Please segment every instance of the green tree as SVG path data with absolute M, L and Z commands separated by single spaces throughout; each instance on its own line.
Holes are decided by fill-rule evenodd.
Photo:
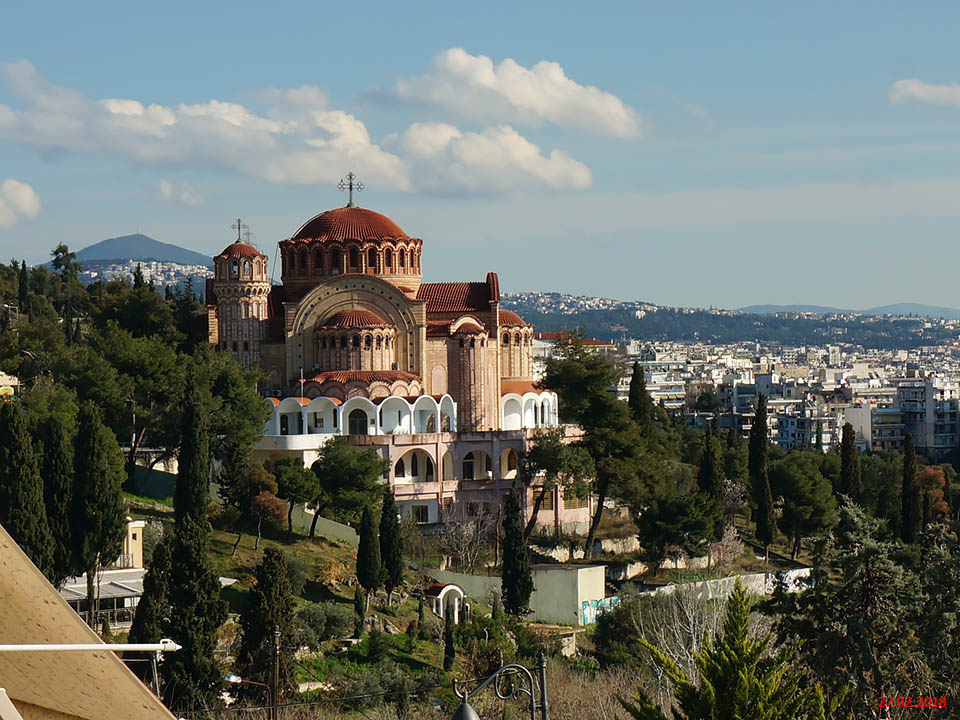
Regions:
M 918 474 L 913 437 L 909 432 L 904 438 L 903 451 L 901 495 L 902 505 L 901 538 L 906 543 L 913 543 L 918 539 L 922 530 L 923 514 L 921 491 L 918 479 Z
M 58 583 L 54 566 L 52 538 L 44 505 L 44 488 L 39 465 L 20 405 L 16 402 L 0 403 L 0 522 L 24 552 L 51 582 Z
M 319 492 L 314 500 L 320 511 L 332 514 L 335 519 L 350 523 L 356 523 L 364 510 L 374 503 L 381 496 L 382 490 L 381 478 L 389 472 L 390 466 L 388 461 L 381 459 L 376 450 L 370 449 L 360 451 L 350 445 L 346 437 L 336 436 L 323 445 L 319 459 L 311 466 L 319 481 Z M 310 530 L 310 537 L 315 535 L 316 519 L 320 514 L 319 510 Z
M 272 683 L 275 660 L 275 629 L 280 630 L 279 679 L 280 700 L 284 700 L 296 691 L 294 672 L 294 657 L 296 630 L 294 620 L 294 600 L 289 581 L 286 555 L 278 548 L 268 547 L 254 572 L 255 582 L 246 606 L 241 613 L 240 622 L 242 633 L 240 650 L 237 659 L 239 674 L 244 678 L 268 685 Z M 259 701 L 267 699 L 258 687 L 244 688 Z
M 697 482 L 699 490 L 714 498 L 719 502 L 722 498 L 724 475 L 724 467 L 720 442 L 709 432 L 704 434 L 704 446 L 698 471 Z
M 540 484 L 534 491 L 534 500 L 531 515 L 524 531 L 524 537 L 529 538 L 536 526 L 538 514 L 545 497 L 560 486 L 565 497 L 577 496 L 582 497 L 590 491 L 586 479 L 593 475 L 593 461 L 589 454 L 583 447 L 565 442 L 565 430 L 561 427 L 544 429 L 536 433 L 528 444 L 526 452 L 520 462 L 519 477 L 528 488 L 538 480 Z
M 364 595 L 359 584 L 355 587 L 354 600 L 355 628 L 355 635 L 358 639 L 362 636 L 364 622 L 366 611 Z
M 63 243 L 59 243 L 51 253 L 52 260 L 51 264 L 62 278 L 70 280 L 76 280 L 80 271 L 82 270 L 82 264 L 77 261 L 77 255 L 73 252 Z
M 72 450 L 72 435 L 64 421 L 52 414 L 43 424 L 41 431 L 43 442 L 42 472 L 46 513 L 52 541 L 52 573 L 48 577 L 55 586 L 61 586 L 66 579 L 84 570 L 76 567 L 73 548 L 71 512 L 73 508 L 74 465 Z
M 128 638 L 130 643 L 155 643 L 165 636 L 170 622 L 170 587 L 172 568 L 173 536 L 168 534 L 157 544 L 149 561 L 148 569 L 143 579 L 143 593 L 138 603 Z
M 648 430 L 653 420 L 653 402 L 647 390 L 644 371 L 638 361 L 633 363 L 628 399 L 628 402 L 633 418 L 643 431 Z
M 380 555 L 383 567 L 384 582 L 389 596 L 395 588 L 402 586 L 404 572 L 403 549 L 403 537 L 400 525 L 397 506 L 392 491 L 388 488 L 384 491 L 379 526 L 379 535 Z
M 87 574 L 88 602 L 92 613 L 98 610 L 95 595 L 94 580 L 101 566 L 114 562 L 122 548 L 126 524 L 122 488 L 124 477 L 124 459 L 113 433 L 103 425 L 99 409 L 92 402 L 85 402 L 80 407 L 74 459 L 75 467 L 72 503 L 73 507 L 71 528 L 77 568 L 83 568 Z
M 502 573 L 502 597 L 505 610 L 514 615 L 520 616 L 529 613 L 529 600 L 534 588 L 521 522 L 521 510 L 515 493 L 512 489 L 504 498 L 503 509 Z
M 444 671 L 450 671 L 453 667 L 456 658 L 455 637 L 455 633 L 456 629 L 454 621 L 454 614 L 453 607 L 449 606 L 446 610 L 445 614 L 444 631 L 444 648 L 443 667 Z
M 196 380 L 196 367 L 188 374 L 187 405 L 184 409 L 184 422 L 180 441 L 181 459 L 175 490 L 175 538 L 173 547 L 170 592 L 170 636 L 176 638 L 183 649 L 165 659 L 163 666 L 165 679 L 164 698 L 168 708 L 191 710 L 216 703 L 222 683 L 222 673 L 214 655 L 217 633 L 227 616 L 226 605 L 220 597 L 220 582 L 209 561 L 209 529 L 206 510 L 209 498 L 209 403 L 203 395 L 204 386 Z
M 695 654 L 699 678 L 691 678 L 672 660 L 658 648 L 641 637 L 638 643 L 650 653 L 652 662 L 671 681 L 674 696 L 668 717 L 641 686 L 632 702 L 618 698 L 630 716 L 639 720 L 666 720 L 670 716 L 687 720 L 738 720 L 748 718 L 764 718 L 768 720 L 823 720 L 833 716 L 845 693 L 841 692 L 828 702 L 821 686 L 807 686 L 801 673 L 791 670 L 790 663 L 797 651 L 793 646 L 771 649 L 769 636 L 758 638 L 751 633 L 749 620 L 751 601 L 739 578 L 726 602 L 722 635 L 712 638 L 708 648 Z
M 280 458 L 272 465 L 272 472 L 276 480 L 278 497 L 285 499 L 288 503 L 287 518 L 288 537 L 291 541 L 293 537 L 293 514 L 296 504 L 302 504 L 311 502 L 316 499 L 319 489 L 319 482 L 317 476 L 310 469 L 305 468 L 301 459 L 294 456 Z
M 369 593 L 380 587 L 383 583 L 383 568 L 380 553 L 380 546 L 376 524 L 371 510 L 369 506 L 363 510 L 359 531 L 359 544 L 357 558 L 357 577 L 361 586 Z
M 21 313 L 26 312 L 28 308 L 29 290 L 28 272 L 25 260 L 22 260 L 18 273 L 18 295 L 19 309 Z
M 855 442 L 855 431 L 851 423 L 845 423 L 842 429 L 841 452 L 841 492 L 855 501 L 859 501 L 861 490 L 861 479 L 859 455 Z
M 768 461 L 769 453 L 767 431 L 766 396 L 759 394 L 754 420 L 750 431 L 748 465 L 750 480 L 751 495 L 755 508 L 756 537 L 765 547 L 765 558 L 769 557 L 769 546 L 776 535 L 776 523 L 772 492 L 770 486 L 768 474 Z
M 631 509 L 637 526 L 640 541 L 657 569 L 670 548 L 690 555 L 703 556 L 709 551 L 709 541 L 717 536 L 717 523 L 722 523 L 722 513 L 718 511 L 718 504 L 715 498 L 701 492 L 679 490 L 673 478 L 665 477 L 660 481 L 656 482 L 650 494 L 646 496 L 642 505 L 633 505 Z
M 802 538 L 824 532 L 835 526 L 838 520 L 838 511 L 830 483 L 820 472 L 816 460 L 807 453 L 792 452 L 771 467 L 769 478 L 773 493 L 782 498 L 783 507 L 779 524 L 781 530 L 793 540 L 791 559 L 795 560 L 801 546 Z

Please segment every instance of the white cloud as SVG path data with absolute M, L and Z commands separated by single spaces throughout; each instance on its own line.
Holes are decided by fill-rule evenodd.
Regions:
M 390 190 L 411 191 L 442 188 L 447 191 L 507 192 L 516 186 L 496 174 L 511 173 L 523 178 L 523 188 L 583 188 L 591 183 L 589 169 L 559 149 L 543 156 L 538 147 L 509 127 L 491 128 L 480 133 L 462 133 L 451 126 L 414 126 L 391 137 L 415 135 L 436 150 L 432 154 L 412 141 L 398 144 L 398 152 L 390 152 L 372 139 L 362 119 L 329 106 L 325 94 L 315 86 L 268 90 L 259 94 L 267 109 L 261 114 L 236 103 L 214 100 L 199 104 L 164 106 L 123 98 L 91 99 L 47 82 L 28 61 L 0 65 L 0 77 L 20 103 L 19 107 L 0 106 L 0 138 L 42 148 L 116 156 L 134 163 L 222 170 L 274 183 L 301 184 L 336 183 L 347 169 L 355 171 L 369 184 Z M 190 187 L 176 187 L 160 185 L 161 197 L 186 204 L 200 203 L 199 195 Z
M 392 91 L 394 97 L 435 106 L 467 118 L 487 122 L 506 122 L 539 125 L 545 122 L 584 129 L 597 133 L 621 137 L 640 137 L 643 133 L 643 118 L 615 95 L 592 86 L 581 85 L 567 77 L 562 66 L 555 62 L 542 61 L 527 69 L 508 57 L 495 66 L 491 58 L 481 55 L 473 56 L 461 48 L 452 48 L 441 53 L 433 60 L 433 68 L 422 76 L 397 80 Z
M 897 103 L 913 100 L 934 104 L 960 106 L 960 84 L 934 84 L 926 83 L 918 79 L 904 79 L 894 82 L 887 94 L 890 102 Z
M 7 178 L 0 185 L 0 227 L 9 227 L 17 223 L 20 218 L 33 218 L 39 215 L 42 207 L 38 196 L 30 185 L 13 179 Z
M 197 207 L 203 203 L 203 199 L 193 186 L 189 183 L 183 182 L 178 189 L 170 182 L 166 180 L 161 180 L 159 184 L 159 197 L 166 202 L 177 203 L 190 207 Z
M 402 155 L 410 160 L 415 175 L 428 179 L 431 189 L 442 191 L 466 189 L 475 192 L 488 192 L 492 190 L 519 192 L 538 186 L 582 189 L 592 186 L 592 175 L 589 168 L 563 151 L 554 150 L 545 156 L 538 147 L 507 125 L 487 129 L 480 133 L 462 132 L 453 126 L 441 123 L 415 123 L 400 135 L 388 139 L 388 146 L 396 146 Z

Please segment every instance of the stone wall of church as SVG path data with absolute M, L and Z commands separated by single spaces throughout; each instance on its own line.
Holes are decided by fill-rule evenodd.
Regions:
M 449 388 L 456 387 L 457 383 L 450 375 L 451 370 L 448 365 L 449 342 L 448 338 L 427 338 L 425 344 L 425 369 L 423 377 L 426 394 L 441 395 L 449 391 Z

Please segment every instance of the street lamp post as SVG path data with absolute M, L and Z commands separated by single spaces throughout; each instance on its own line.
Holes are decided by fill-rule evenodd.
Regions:
M 461 699 L 461 703 L 453 715 L 453 720 L 480 720 L 477 714 L 467 701 L 492 682 L 494 691 L 497 697 L 504 700 L 512 698 L 519 693 L 528 697 L 528 707 L 531 720 L 537 720 L 537 711 L 539 710 L 541 720 L 548 720 L 548 705 L 546 687 L 546 660 L 542 650 L 538 656 L 536 671 L 538 676 L 535 680 L 532 670 L 518 664 L 507 664 L 494 671 L 480 682 L 472 691 L 460 688 L 458 680 L 453 679 L 453 690 L 457 697 Z M 539 698 L 536 696 L 539 685 Z M 515 683 L 516 678 L 521 683 Z

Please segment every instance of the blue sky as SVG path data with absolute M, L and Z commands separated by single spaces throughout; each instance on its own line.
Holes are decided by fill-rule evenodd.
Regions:
M 502 289 L 561 291 L 690 306 L 805 303 L 861 308 L 905 300 L 958 307 L 960 182 L 960 66 L 954 34 L 960 7 L 899 3 L 734 3 L 486 3 L 460 8 L 448 3 L 262 3 L 247 7 L 223 3 L 12 3 L 0 28 L 0 255 L 40 263 L 59 240 L 77 248 L 137 230 L 212 255 L 232 239 L 231 219 L 242 216 L 267 254 L 311 215 L 346 202 L 334 186 L 351 169 L 367 184 L 358 202 L 393 217 L 409 234 L 424 238 L 426 280 L 482 279 L 488 269 L 500 272 Z

